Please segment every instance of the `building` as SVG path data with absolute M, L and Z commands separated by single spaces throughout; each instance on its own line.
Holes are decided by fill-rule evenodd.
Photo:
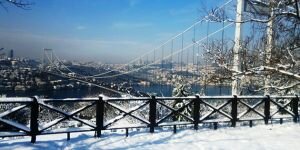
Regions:
M 9 53 L 9 58 L 13 59 L 14 55 L 14 52 L 12 48 Z

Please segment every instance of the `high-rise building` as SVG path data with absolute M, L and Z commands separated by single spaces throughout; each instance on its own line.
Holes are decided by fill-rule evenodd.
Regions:
M 14 53 L 12 48 L 10 51 L 9 59 L 10 57 L 12 59 L 14 57 Z

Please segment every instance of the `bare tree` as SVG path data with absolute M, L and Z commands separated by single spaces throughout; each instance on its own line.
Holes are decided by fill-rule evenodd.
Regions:
M 241 57 L 242 67 L 241 71 L 236 71 L 233 67 L 232 58 L 233 52 L 214 45 L 214 50 L 211 50 L 209 55 L 210 59 L 214 59 L 221 69 L 222 68 L 230 72 L 231 77 L 219 75 L 232 81 L 237 76 L 241 82 L 240 85 L 243 89 L 241 94 L 245 94 L 245 92 L 255 92 L 264 93 L 267 88 L 269 94 L 275 93 L 278 94 L 294 94 L 299 93 L 300 79 L 300 26 L 299 7 L 298 9 L 299 2 L 296 0 L 283 0 L 281 1 L 271 0 L 267 2 L 259 1 L 265 7 L 267 15 L 258 13 L 258 12 L 245 13 L 243 20 L 239 23 L 247 23 L 252 25 L 252 29 L 248 29 L 252 33 L 245 37 L 242 43 Z M 220 22 L 225 21 L 236 22 L 232 19 L 227 15 L 220 15 L 222 10 L 218 12 L 211 11 L 208 19 L 211 21 L 215 21 Z M 210 44 L 218 45 L 218 41 L 214 41 L 215 42 Z M 210 77 L 216 78 L 216 75 Z M 222 80 L 219 77 L 218 80 Z M 228 46 L 229 44 L 224 44 Z
M 9 10 L 7 9 L 7 5 L 12 5 L 19 8 L 26 10 L 32 9 L 31 8 L 31 6 L 35 3 L 25 0 L 0 0 L 0 4 L 5 10 Z

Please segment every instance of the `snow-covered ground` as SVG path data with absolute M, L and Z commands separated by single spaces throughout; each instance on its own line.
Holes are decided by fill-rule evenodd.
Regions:
M 27 137 L 15 139 L 9 139 L 5 138 L 0 140 L 0 149 L 3 150 L 20 149 L 24 150 L 28 149 L 32 150 L 41 149 L 76 149 L 80 150 L 89 149 L 157 149 L 181 149 L 179 150 L 187 149 L 191 150 L 192 149 L 227 149 L 234 150 L 238 149 L 247 150 L 254 150 L 260 149 L 264 150 L 275 149 L 281 150 L 285 149 L 292 150 L 300 150 L 300 124 L 287 123 L 289 124 L 278 125 L 280 124 L 272 125 L 261 125 L 251 128 L 247 127 L 225 128 L 221 128 L 217 130 L 205 129 L 201 129 L 197 131 L 190 129 L 179 130 L 176 134 L 173 134 L 171 130 L 165 131 L 158 131 L 153 134 L 143 131 L 134 131 L 130 132 L 129 137 L 125 137 L 124 132 L 107 132 L 99 139 L 93 137 L 93 132 L 87 133 L 72 133 L 70 142 L 66 140 L 66 134 L 52 135 L 37 136 L 37 143 L 33 144 L 30 143 L 30 137 Z

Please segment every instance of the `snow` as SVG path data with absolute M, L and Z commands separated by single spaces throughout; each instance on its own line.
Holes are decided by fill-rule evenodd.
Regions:
M 6 137 L 15 136 L 22 135 L 26 135 L 26 133 L 22 132 L 1 132 L 0 135 L 3 136 L 8 136 Z
M 1 104 L 2 102 L 9 103 L 16 103 L 20 102 L 18 103 L 32 102 L 32 99 L 27 97 L 19 97 L 9 98 L 11 97 L 7 98 L 2 98 L 1 96 L 0 100 Z
M 142 129 L 133 131 L 129 131 L 129 137 L 125 137 L 125 130 L 117 130 L 113 132 L 109 131 L 104 131 L 101 138 L 94 138 L 94 132 L 76 133 L 71 133 L 71 141 L 66 141 L 67 135 L 65 134 L 47 135 L 37 136 L 37 143 L 33 144 L 30 143 L 30 137 L 21 138 L 19 137 L 14 139 L 10 138 L 0 139 L 0 144 L 1 150 L 20 149 L 25 150 L 48 149 L 66 149 L 64 150 L 75 149 L 81 150 L 88 149 L 198 149 L 225 149 L 223 150 L 232 149 L 252 150 L 269 149 L 285 149 L 294 150 L 299 149 L 300 145 L 299 138 L 300 140 L 300 124 L 288 123 L 282 125 L 278 124 L 274 125 L 259 125 L 252 128 L 247 127 L 227 128 L 221 128 L 217 130 L 212 130 L 207 128 L 196 131 L 191 129 L 179 129 L 176 134 L 173 134 L 171 130 L 156 129 L 155 133 L 152 134 Z
M 93 128 L 96 128 L 96 125 L 93 123 L 87 120 L 76 117 L 73 116 L 72 119 L 79 121 L 80 121 L 84 124 L 89 126 Z
M 9 120 L 1 118 L 0 117 L 0 122 L 2 122 L 9 125 L 24 131 L 29 132 L 30 130 L 28 127 L 22 124 Z M 1 135 L 1 131 L 0 133 Z
M 64 115 L 65 116 L 69 116 L 72 114 L 62 111 L 59 109 L 51 105 L 49 105 L 43 102 L 41 102 L 40 105 L 44 106 L 50 109 L 51 110 L 53 110 Z
M 53 101 L 96 101 L 100 99 L 96 97 L 88 97 L 86 98 L 72 98 L 58 99 L 39 99 L 39 100 L 44 102 Z
M 65 118 L 62 117 L 60 118 L 58 118 L 45 124 L 44 125 L 39 127 L 39 129 L 40 127 L 42 131 L 43 130 L 47 129 L 52 126 L 60 122 Z
M 43 133 L 49 134 L 50 133 L 58 132 L 63 133 L 72 132 L 85 131 L 83 130 L 88 131 L 93 129 L 88 127 L 84 126 L 86 127 L 73 128 L 69 127 L 71 128 L 61 128 L 57 129 L 49 130 L 44 131 Z
M 122 114 L 108 121 L 105 126 L 110 124 L 116 122 L 116 121 L 121 119 L 128 115 L 129 116 L 130 116 L 144 123 L 149 124 L 150 124 L 148 120 L 145 119 L 137 114 L 134 115 L 132 114 L 131 113 L 139 109 L 140 108 L 144 107 L 144 106 L 149 103 L 148 102 L 144 102 L 146 103 L 141 104 L 130 109 L 126 109 L 117 105 L 112 103 L 107 103 L 111 106 L 123 112 Z
M 12 113 L 16 111 L 24 108 L 28 106 L 26 105 L 22 105 L 17 107 L 16 107 L 1 113 L 0 114 L 0 118 L 1 118 Z

